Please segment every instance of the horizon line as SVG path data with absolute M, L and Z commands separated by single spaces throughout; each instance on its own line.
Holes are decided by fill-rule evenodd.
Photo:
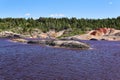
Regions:
M 53 18 L 58 19 L 65 18 L 72 19 L 70 18 L 83 19 L 109 19 L 116 18 L 120 17 L 120 16 L 114 17 L 110 17 L 98 18 L 89 18 L 85 17 L 87 18 L 83 17 L 79 18 L 74 16 L 72 17 L 66 17 L 68 16 L 60 17 L 48 17 L 42 16 L 44 17 L 41 16 L 39 17 L 0 17 L 0 19 L 11 18 L 21 18 L 28 19 L 32 18 L 33 19 L 46 18 L 51 18 L 55 19 Z

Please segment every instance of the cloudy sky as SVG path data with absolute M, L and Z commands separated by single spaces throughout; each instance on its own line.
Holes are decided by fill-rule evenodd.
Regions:
M 120 0 L 0 0 L 0 18 L 11 17 L 21 17 L 26 18 L 31 17 L 35 18 L 44 17 L 55 17 L 59 18 L 60 17 L 67 17 L 72 18 L 70 17 L 85 18 L 110 18 L 120 16 Z

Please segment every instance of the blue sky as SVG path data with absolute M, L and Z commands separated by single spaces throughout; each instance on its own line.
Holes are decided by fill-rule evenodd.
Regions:
M 72 18 L 70 17 L 85 18 L 108 18 L 116 17 L 120 16 L 120 0 L 0 0 L 0 16 L 1 18 L 12 17 L 16 17 L 14 18 L 21 17 L 26 18 L 31 17 L 35 18 L 44 17 L 58 17 L 56 18 L 63 17 L 67 17 Z

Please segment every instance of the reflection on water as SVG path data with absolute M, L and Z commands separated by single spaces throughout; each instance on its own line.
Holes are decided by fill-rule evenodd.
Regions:
M 86 50 L 72 50 L 68 49 L 54 48 L 46 46 L 32 45 L 18 43 L 14 43 L 10 42 L 9 41 L 4 39 L 0 39 L 0 80 L 120 80 L 120 42 L 104 41 L 82 41 L 88 43 L 91 45 L 92 49 Z

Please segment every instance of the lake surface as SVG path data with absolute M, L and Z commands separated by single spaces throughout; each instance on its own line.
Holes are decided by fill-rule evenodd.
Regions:
M 120 80 L 120 42 L 108 41 L 82 41 L 90 44 L 92 49 L 86 50 L 76 50 L 72 49 L 56 48 L 51 47 L 47 46 L 34 45 L 18 43 L 13 43 L 6 39 L 0 39 L 0 80 Z

